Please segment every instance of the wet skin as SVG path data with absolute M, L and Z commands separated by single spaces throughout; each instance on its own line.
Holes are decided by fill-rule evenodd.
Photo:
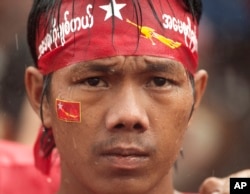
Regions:
M 146 56 L 118 56 L 109 58 L 95 60 L 72 65 L 61 69 L 53 73 L 50 90 L 50 94 L 43 104 L 44 114 L 44 126 L 52 127 L 56 142 L 62 160 L 62 184 L 59 193 L 82 193 L 86 194 L 93 193 L 103 194 L 114 193 L 131 193 L 142 194 L 173 193 L 170 170 L 179 153 L 183 136 L 189 123 L 194 101 L 193 88 L 187 73 L 183 65 L 175 61 L 163 58 Z M 79 102 L 81 103 L 81 123 L 66 122 L 57 118 L 55 103 L 56 99 Z

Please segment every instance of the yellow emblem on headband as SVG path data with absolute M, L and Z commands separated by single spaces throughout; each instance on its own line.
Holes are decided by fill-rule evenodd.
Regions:
M 135 26 L 140 29 L 140 31 L 143 37 L 150 40 L 152 44 L 152 45 L 156 45 L 154 41 L 153 42 L 153 38 L 154 38 L 160 41 L 160 42 L 173 49 L 175 49 L 181 46 L 181 43 L 179 42 L 174 41 L 161 35 L 157 33 L 156 33 L 154 29 L 146 26 L 140 26 L 132 22 L 128 19 L 126 21 L 131 24 Z

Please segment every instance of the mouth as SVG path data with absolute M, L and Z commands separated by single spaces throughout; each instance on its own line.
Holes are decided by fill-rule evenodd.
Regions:
M 146 164 L 148 161 L 150 156 L 149 152 L 146 151 L 142 149 L 135 147 L 125 147 L 119 146 L 121 147 L 115 147 L 110 149 L 104 150 L 101 154 L 101 158 L 105 161 L 107 165 L 113 168 L 123 170 L 132 170 L 136 169 L 141 168 L 146 165 Z

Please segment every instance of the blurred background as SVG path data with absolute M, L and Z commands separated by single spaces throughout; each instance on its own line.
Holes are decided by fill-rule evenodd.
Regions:
M 25 67 L 32 64 L 31 58 L 27 44 L 26 37 L 26 24 L 29 10 L 31 9 L 32 0 L 24 0 L 20 1 L 10 0 L 0 0 L 0 26 L 1 24 L 0 33 L 0 138 L 19 142 L 30 145 L 34 142 L 34 136 L 38 130 L 38 118 L 31 110 L 29 105 L 25 96 L 24 81 L 24 73 Z
M 206 69 L 209 75 L 208 87 L 202 102 L 202 106 L 196 112 L 192 124 L 188 130 L 186 141 L 184 144 L 184 159 L 179 158 L 178 163 L 178 168 L 175 174 L 175 181 L 176 187 L 182 190 L 196 191 L 202 180 L 209 176 L 216 176 L 221 177 L 245 168 L 250 168 L 250 67 L 250 0 L 203 0 L 203 15 L 200 26 L 199 55 L 200 53 L 200 67 Z
M 207 176 L 224 176 L 239 170 L 250 167 L 250 52 L 250 0 L 203 0 L 204 7 L 202 20 L 200 26 L 199 48 L 200 56 L 200 67 L 206 69 L 209 74 L 209 84 L 202 103 L 200 109 L 196 111 L 193 119 L 192 124 L 188 130 L 186 139 L 183 146 L 184 152 L 184 158 L 179 158 L 174 175 L 176 188 L 180 190 L 189 191 L 197 191 L 199 185 Z M 25 67 L 32 64 L 32 62 L 27 45 L 26 36 L 26 20 L 31 6 L 32 0 L 24 0 L 20 1 L 12 0 L 1 0 L 0 5 L 0 22 L 1 26 L 0 31 L 0 139 L 5 139 L 32 146 L 40 124 L 38 117 L 33 113 L 27 101 L 24 90 L 23 77 Z

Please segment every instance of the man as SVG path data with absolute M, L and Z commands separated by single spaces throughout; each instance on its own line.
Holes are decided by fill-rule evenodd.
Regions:
M 35 147 L 36 166 L 47 175 L 50 171 L 53 149 L 56 145 L 61 161 L 61 183 L 58 193 L 88 194 L 93 193 L 103 194 L 112 193 L 157 194 L 171 194 L 175 193 L 172 183 L 171 169 L 178 155 L 193 112 L 198 106 L 205 89 L 207 80 L 207 73 L 203 70 L 197 71 L 198 59 L 197 46 L 198 28 L 201 12 L 201 1 L 174 1 L 167 0 L 153 1 L 140 0 L 136 1 L 114 0 L 85 1 L 75 0 L 50 1 L 36 0 L 29 16 L 28 33 L 29 44 L 36 67 L 27 67 L 25 80 L 28 96 L 33 108 L 41 118 L 43 125 Z

